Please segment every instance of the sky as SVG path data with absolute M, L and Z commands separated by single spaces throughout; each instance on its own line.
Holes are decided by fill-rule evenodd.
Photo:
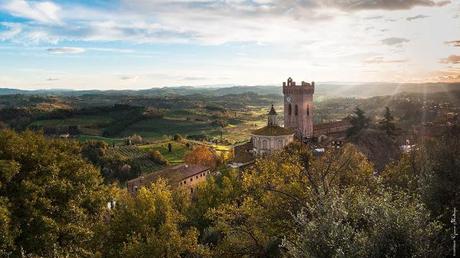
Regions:
M 297 81 L 338 82 L 460 82 L 460 0 L 222 0 L 218 1 L 204 0 L 50 0 L 44 1 L 0 0 L 0 87 L 27 89 L 142 89 L 167 86 L 256 85 L 279 85 L 289 77 Z

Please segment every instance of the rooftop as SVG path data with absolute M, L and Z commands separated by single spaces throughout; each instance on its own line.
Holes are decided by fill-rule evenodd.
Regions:
M 277 114 L 274 108 L 273 103 L 271 107 L 271 108 L 268 114 L 269 115 L 277 115 Z
M 275 136 L 288 135 L 294 134 L 294 131 L 290 129 L 278 126 L 265 126 L 265 127 L 258 129 L 252 132 L 253 136 L 254 135 Z
M 128 181 L 128 184 L 133 183 L 139 182 L 143 185 L 149 184 L 160 178 L 164 178 L 171 183 L 176 183 L 184 179 L 200 173 L 209 169 L 208 167 L 200 165 L 190 165 L 182 164 L 180 165 L 173 166 L 160 170 L 156 171 L 152 173 Z

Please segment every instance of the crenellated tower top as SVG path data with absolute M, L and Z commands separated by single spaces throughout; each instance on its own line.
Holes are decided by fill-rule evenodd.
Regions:
M 295 81 L 294 82 L 290 76 L 287 80 L 287 82 L 283 82 L 283 94 L 313 94 L 314 92 L 315 86 L 315 82 L 313 81 L 310 83 L 303 81 L 302 81 L 300 85 L 297 85 Z

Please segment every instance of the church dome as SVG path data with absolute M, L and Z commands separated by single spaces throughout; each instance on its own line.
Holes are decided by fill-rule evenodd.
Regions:
M 252 132 L 253 135 L 268 136 L 276 136 L 289 135 L 294 134 L 294 131 L 291 129 L 278 126 L 266 126 Z

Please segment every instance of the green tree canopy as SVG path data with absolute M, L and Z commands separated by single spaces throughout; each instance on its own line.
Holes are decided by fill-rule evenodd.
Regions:
M 357 106 L 354 112 L 355 113 L 350 116 L 350 122 L 352 126 L 347 130 L 347 135 L 350 136 L 358 134 L 361 130 L 367 128 L 369 125 L 370 120 L 369 118 L 365 116 L 365 112 L 358 107 Z
M 206 249 L 197 243 L 198 234 L 196 229 L 192 228 L 184 228 L 185 217 L 181 212 L 181 208 L 179 204 L 183 205 L 186 203 L 181 200 L 175 200 L 174 196 L 164 180 L 153 183 L 149 188 L 142 187 L 135 196 L 130 196 L 125 190 L 119 195 L 116 206 L 112 213 L 108 223 L 103 223 L 98 238 L 100 254 L 104 257 L 176 257 L 183 255 L 189 255 L 206 254 Z
M 49 257 L 60 255 L 84 256 L 92 253 L 89 243 L 93 236 L 93 227 L 95 223 L 101 220 L 107 197 L 106 191 L 98 171 L 82 159 L 79 146 L 76 142 L 57 140 L 47 140 L 42 135 L 33 133 L 29 131 L 20 134 L 4 129 L 0 134 L 0 227 L 2 231 L 0 247 L 4 254 L 9 253 L 15 255 L 22 253 L 27 255 Z
M 389 107 L 385 107 L 385 110 L 384 117 L 380 122 L 380 128 L 386 132 L 388 136 L 394 136 L 396 133 L 396 126 L 393 115 L 392 115 L 390 110 Z

